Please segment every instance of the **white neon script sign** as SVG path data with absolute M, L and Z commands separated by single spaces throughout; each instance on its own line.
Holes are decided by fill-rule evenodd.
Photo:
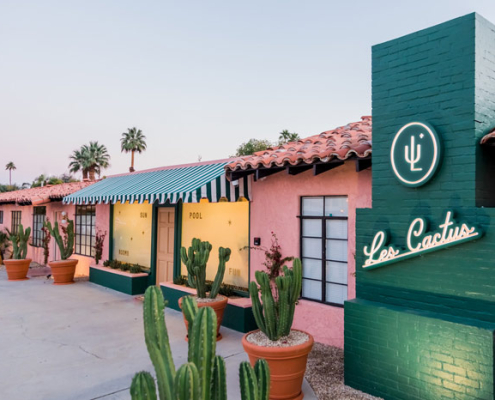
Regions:
M 413 220 L 409 227 L 406 238 L 406 249 L 395 248 L 392 244 L 387 246 L 388 239 L 388 235 L 386 231 L 381 231 L 377 232 L 370 246 L 365 246 L 363 250 L 367 258 L 363 266 L 364 269 L 373 269 L 397 262 L 409 258 L 450 246 L 477 239 L 482 236 L 482 232 L 475 226 L 469 226 L 467 223 L 457 224 L 452 219 L 453 212 L 449 210 L 446 214 L 445 221 L 439 225 L 437 231 L 427 232 L 427 223 L 425 219 L 421 218 L 417 218 Z

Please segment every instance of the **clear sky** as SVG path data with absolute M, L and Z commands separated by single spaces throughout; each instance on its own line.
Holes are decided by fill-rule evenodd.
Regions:
M 58 175 L 68 171 L 69 156 L 73 150 L 93 139 L 105 144 L 111 155 L 111 167 L 104 174 L 127 172 L 131 156 L 120 152 L 120 134 L 135 125 L 147 136 L 148 151 L 136 157 L 136 169 L 194 162 L 201 156 L 203 161 L 224 158 L 234 154 L 237 146 L 251 138 L 276 140 L 280 131 L 286 129 L 308 136 L 354 121 L 371 114 L 371 46 L 475 11 L 495 23 L 495 2 L 486 0 L 344 1 L 323 0 L 277 1 L 272 0 L 132 1 L 119 0 L 49 1 L 0 0 L 0 182 L 8 182 L 7 162 L 14 161 L 13 182 L 30 182 L 41 173 Z

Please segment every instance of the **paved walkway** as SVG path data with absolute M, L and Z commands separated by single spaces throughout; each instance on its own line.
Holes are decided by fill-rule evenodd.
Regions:
M 129 388 L 133 375 L 140 370 L 154 371 L 145 346 L 142 318 L 142 302 L 130 296 L 84 281 L 78 281 L 75 285 L 55 286 L 52 281 L 41 277 L 19 282 L 8 282 L 4 268 L 0 268 L 0 398 L 12 400 L 85 400 L 95 399 L 112 400 L 130 400 Z M 227 366 L 228 396 L 230 400 L 240 399 L 238 379 L 238 364 L 248 358 L 241 346 L 241 333 L 222 327 L 223 340 L 218 342 L 217 353 L 225 358 Z M 182 315 L 177 311 L 166 309 L 166 321 L 176 366 L 187 361 L 187 345 L 184 340 L 185 330 Z M 311 400 L 316 398 L 306 382 L 304 386 L 305 399 Z

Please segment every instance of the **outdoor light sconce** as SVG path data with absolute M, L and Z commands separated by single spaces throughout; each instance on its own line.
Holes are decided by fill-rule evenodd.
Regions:
M 67 213 L 64 211 L 61 212 L 62 220 L 61 218 L 61 223 L 66 224 L 67 222 Z
M 259 237 L 255 237 L 254 240 L 254 245 L 256 246 L 260 246 L 261 244 L 261 238 Z

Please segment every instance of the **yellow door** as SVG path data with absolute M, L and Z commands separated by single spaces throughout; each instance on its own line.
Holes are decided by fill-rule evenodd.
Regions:
M 174 248 L 174 229 L 175 213 L 173 208 L 159 208 L 158 214 L 157 257 L 157 272 L 156 276 L 157 278 L 156 283 L 164 282 L 173 280 L 173 270 Z

